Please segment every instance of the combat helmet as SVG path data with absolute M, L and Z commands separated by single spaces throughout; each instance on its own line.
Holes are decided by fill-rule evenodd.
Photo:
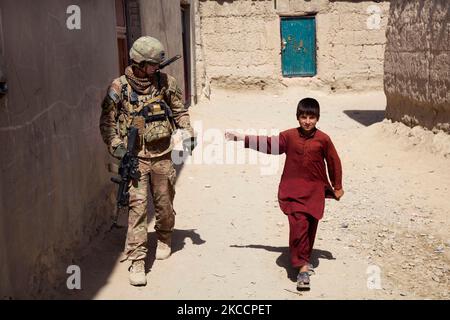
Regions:
M 157 39 L 149 36 L 144 36 L 137 39 L 133 44 L 130 50 L 129 54 L 131 59 L 136 62 L 139 63 L 146 61 L 153 63 L 161 63 L 165 58 L 165 54 L 164 47 L 161 42 Z

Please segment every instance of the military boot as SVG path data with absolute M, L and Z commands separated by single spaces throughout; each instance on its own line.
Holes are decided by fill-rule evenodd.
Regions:
M 159 240 L 157 241 L 156 258 L 158 260 L 163 260 L 169 258 L 169 257 L 171 254 L 171 242 L 170 240 L 164 241 Z
M 129 269 L 129 281 L 131 285 L 138 286 L 145 286 L 147 282 L 146 278 L 145 269 L 145 264 L 144 260 L 134 260 L 131 265 Z

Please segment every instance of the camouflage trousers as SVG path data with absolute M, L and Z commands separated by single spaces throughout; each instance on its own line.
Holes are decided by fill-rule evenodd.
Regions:
M 148 229 L 147 214 L 148 192 L 150 191 L 152 195 L 155 212 L 155 229 L 159 240 L 166 242 L 170 240 L 173 230 L 175 222 L 175 213 L 173 207 L 173 202 L 175 194 L 175 189 L 174 187 L 176 174 L 171 157 L 170 151 L 168 154 L 159 157 L 148 159 L 139 159 L 139 169 L 141 173 L 141 179 L 132 182 L 129 190 L 130 196 L 127 237 L 126 241 L 124 254 L 128 260 L 135 260 L 144 259 L 147 254 L 147 227 Z

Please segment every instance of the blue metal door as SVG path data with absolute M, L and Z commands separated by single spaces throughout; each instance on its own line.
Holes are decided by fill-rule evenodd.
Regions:
M 281 20 L 281 43 L 282 65 L 282 72 L 283 76 L 291 77 L 296 76 L 314 76 L 316 73 L 316 38 L 315 17 L 297 17 L 293 18 L 289 17 L 283 17 Z

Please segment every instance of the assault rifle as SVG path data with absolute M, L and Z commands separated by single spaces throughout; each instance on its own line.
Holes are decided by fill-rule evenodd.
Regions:
M 180 58 L 181 58 L 181 55 L 177 55 L 173 57 L 162 62 L 159 66 L 159 70 L 163 69 L 164 68 L 174 62 Z
M 128 206 L 129 202 L 129 189 L 131 180 L 135 179 L 139 179 L 141 174 L 138 169 L 139 162 L 137 156 L 133 153 L 137 142 L 138 134 L 138 129 L 135 127 L 130 127 L 128 131 L 128 138 L 127 151 L 121 160 L 118 171 L 120 177 L 112 177 L 111 180 L 119 185 L 118 189 L 117 198 L 117 207 L 119 210 L 123 208 Z

